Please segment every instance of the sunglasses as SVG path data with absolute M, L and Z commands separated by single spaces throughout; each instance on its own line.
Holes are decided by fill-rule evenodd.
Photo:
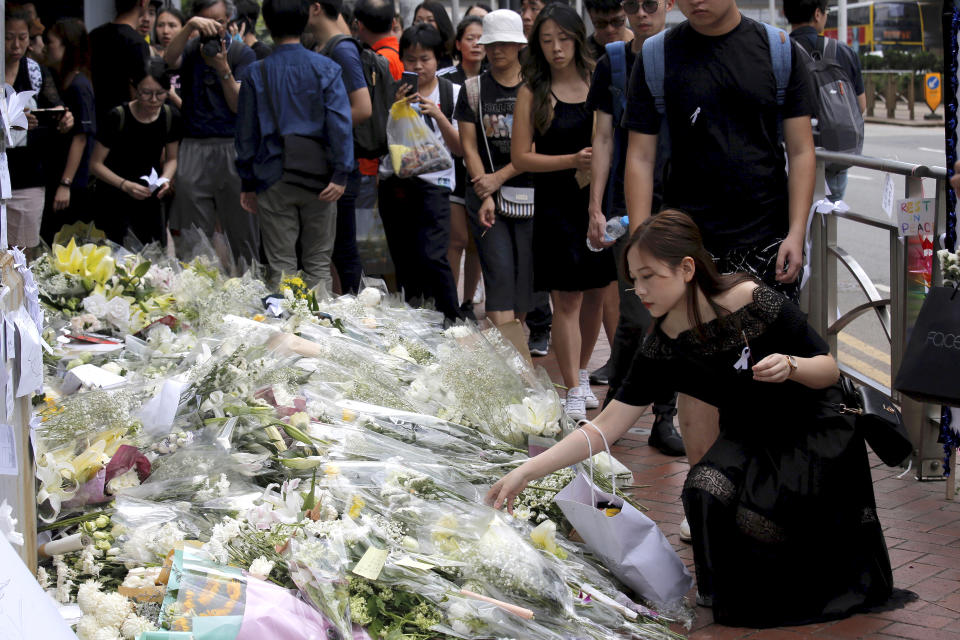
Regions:
M 641 3 L 636 0 L 626 0 L 620 4 L 626 13 L 632 15 L 637 13 L 642 6 L 643 11 L 648 14 L 653 14 L 657 12 L 660 6 L 659 0 L 643 0 Z
M 621 16 L 609 19 L 598 19 L 593 21 L 593 23 L 595 30 L 604 30 L 610 27 L 618 29 L 624 27 L 627 18 Z

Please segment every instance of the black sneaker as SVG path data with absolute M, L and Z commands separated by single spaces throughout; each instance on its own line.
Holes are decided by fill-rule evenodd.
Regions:
M 686 455 L 684 444 L 682 438 L 674 426 L 673 420 L 676 410 L 660 414 L 657 414 L 648 439 L 648 445 L 657 449 L 665 455 L 677 457 Z
M 611 360 L 609 358 L 608 361 L 601 367 L 590 373 L 589 380 L 591 385 L 609 385 L 609 375 L 612 368 Z
M 549 350 L 550 335 L 549 332 L 531 332 L 528 342 L 528 348 L 532 356 L 542 357 L 547 355 Z
M 460 310 L 465 319 L 470 321 L 477 324 L 477 319 L 474 312 L 474 303 L 471 301 L 465 301 L 460 306 Z

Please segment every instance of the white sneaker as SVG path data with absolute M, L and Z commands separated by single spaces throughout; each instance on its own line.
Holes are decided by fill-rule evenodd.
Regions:
M 482 280 L 478 283 L 472 302 L 477 305 L 481 304 L 485 299 L 485 293 L 484 284 Z
M 583 393 L 580 387 L 568 389 L 565 404 L 565 410 L 568 416 L 575 421 L 586 420 L 586 410 Z
M 583 391 L 585 407 L 587 409 L 595 409 L 599 407 L 599 401 L 592 391 L 589 379 L 589 371 L 585 369 L 581 369 L 579 372 L 580 389 Z
M 690 527 L 686 516 L 682 521 L 680 526 L 679 539 L 683 542 L 689 543 L 692 542 L 692 537 Z

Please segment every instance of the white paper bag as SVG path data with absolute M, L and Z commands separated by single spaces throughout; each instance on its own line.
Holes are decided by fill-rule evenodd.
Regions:
M 654 522 L 620 498 L 602 491 L 592 482 L 592 464 L 590 476 L 581 471 L 573 481 L 557 494 L 554 499 L 566 517 L 586 543 L 587 548 L 603 560 L 604 564 L 614 575 L 648 601 L 660 605 L 668 605 L 685 596 L 692 585 L 692 577 L 682 561 Z M 604 501 L 620 507 L 620 513 L 609 517 L 594 505 Z

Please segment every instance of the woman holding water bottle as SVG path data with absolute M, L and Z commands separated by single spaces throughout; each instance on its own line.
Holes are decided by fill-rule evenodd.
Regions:
M 587 366 L 600 328 L 604 288 L 617 277 L 614 259 L 609 249 L 594 253 L 586 246 L 589 218 L 588 210 L 593 114 L 586 102 L 593 65 L 586 44 L 585 26 L 576 11 L 564 4 L 552 3 L 542 10 L 533 25 L 523 68 L 525 84 L 518 93 L 513 124 L 512 161 L 515 169 L 534 174 L 536 200 L 533 235 L 535 291 L 550 290 L 553 307 L 553 344 L 567 393 L 566 412 L 574 419 L 584 419 L 586 409 L 598 407 L 598 402 L 590 388 Z

